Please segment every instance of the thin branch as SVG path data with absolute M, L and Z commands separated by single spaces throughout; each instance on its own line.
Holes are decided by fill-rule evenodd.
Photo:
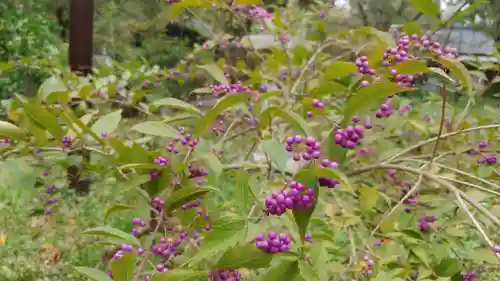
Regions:
M 429 163 L 428 167 L 432 167 L 429 165 L 431 165 L 437 153 L 438 148 L 444 125 L 445 116 L 446 100 L 446 85 L 442 85 L 442 96 L 441 115 L 440 125 L 439 129 L 435 144 L 433 150 L 432 156 L 429 162 Z

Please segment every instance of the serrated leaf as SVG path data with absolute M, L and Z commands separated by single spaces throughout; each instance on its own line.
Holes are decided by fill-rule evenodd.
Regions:
M 460 261 L 456 259 L 450 258 L 446 258 L 442 260 L 441 261 L 438 265 L 433 268 L 434 273 L 438 276 L 441 277 L 451 277 L 457 273 L 460 272 L 462 267 Z
M 267 272 L 266 274 L 261 277 L 260 281 L 288 281 L 293 280 L 296 275 L 298 271 L 298 261 L 284 261 L 279 264 L 270 268 Z
M 232 248 L 225 252 L 223 256 L 219 260 L 216 265 L 216 268 L 221 269 L 237 269 L 242 268 L 253 269 L 267 267 L 270 263 L 273 257 L 273 254 L 266 253 L 256 247 L 255 243 L 252 242 L 241 246 L 237 246 Z
M 213 188 L 205 187 L 182 187 L 171 194 L 165 199 L 164 206 L 165 211 L 170 211 L 175 209 L 179 207 L 185 203 L 193 200 L 197 198 L 202 195 L 214 190 Z
M 397 71 L 397 74 L 406 75 L 416 74 L 421 72 L 425 73 L 429 71 L 429 69 L 426 64 L 425 62 L 418 60 L 407 60 L 409 61 L 404 61 L 395 65 L 393 68 Z
M 313 189 L 315 194 L 314 203 L 312 208 L 306 209 L 293 209 L 293 213 L 294 219 L 298 227 L 301 239 L 304 239 L 305 233 L 306 235 L 308 225 L 313 212 L 316 207 L 318 200 L 318 194 L 319 190 L 318 185 L 318 178 L 316 174 L 314 169 L 310 168 L 304 168 L 299 171 L 295 177 L 295 180 L 305 185 L 306 189 L 311 188 Z
M 272 139 L 268 140 L 265 140 L 261 142 L 263 152 L 267 154 L 271 159 L 272 163 L 274 163 L 279 170 L 281 171 L 285 171 L 287 163 L 290 158 L 290 156 L 288 152 L 286 152 L 283 145 L 279 143 Z
M 259 119 L 259 126 L 263 129 L 267 128 L 270 124 L 271 118 L 275 116 L 279 117 L 290 124 L 292 127 L 307 136 L 312 136 L 313 134 L 311 129 L 307 122 L 299 115 L 297 113 L 281 109 L 277 107 L 272 106 L 263 111 Z
M 298 266 L 300 274 L 304 280 L 305 281 L 320 281 L 319 276 L 315 269 L 305 261 L 303 260 L 299 260 L 298 262 Z
M 247 93 L 238 93 L 236 94 L 230 94 L 225 96 L 218 100 L 218 101 L 211 110 L 206 113 L 202 120 L 197 123 L 194 134 L 197 136 L 201 136 L 206 133 L 209 128 L 213 125 L 217 118 L 223 111 L 235 106 L 250 99 L 251 95 Z
M 103 116 L 99 119 L 92 125 L 91 129 L 95 134 L 100 135 L 103 133 L 108 134 L 114 132 L 117 128 L 122 118 L 121 114 L 123 110 L 119 110 L 114 112 L 107 114 Z
M 0 121 L 0 134 L 1 136 L 10 138 L 21 139 L 27 136 L 27 134 L 25 131 L 13 124 L 5 121 Z
M 133 245 L 139 247 L 141 246 L 140 241 L 134 236 L 128 233 L 126 233 L 118 229 L 106 226 L 100 226 L 102 227 L 98 227 L 86 230 L 81 234 L 84 235 L 95 236 L 99 236 L 111 238 L 123 241 Z
M 107 274 L 102 271 L 95 268 L 77 266 L 73 268 L 78 272 L 83 275 L 84 275 L 92 280 L 97 281 L 113 281 Z
M 348 75 L 355 72 L 357 68 L 355 64 L 350 62 L 337 61 L 328 65 L 324 70 L 324 74 L 326 79 L 331 79 Z
M 189 112 L 194 113 L 201 116 L 201 114 L 202 114 L 200 110 L 194 106 L 181 100 L 173 98 L 164 98 L 153 102 L 151 105 L 156 107 L 165 106 L 171 108 L 180 109 Z
M 229 82 L 225 76 L 224 72 L 215 64 L 208 64 L 210 65 L 206 65 L 198 66 L 198 68 L 205 70 L 207 73 L 217 81 L 222 84 L 229 84 Z
M 116 204 L 106 210 L 104 214 L 104 224 L 107 224 L 109 216 L 117 212 L 123 211 L 126 210 L 132 209 L 135 207 L 128 205 L 120 204 Z
M 140 123 L 132 127 L 131 130 L 136 131 L 143 134 L 155 136 L 173 138 L 180 135 L 180 134 L 177 130 L 170 126 L 162 123 L 163 122 L 152 121 L 148 121 L 146 122 Z
M 432 0 L 411 0 L 412 6 L 416 9 L 424 14 L 435 17 L 439 18 L 440 14 L 440 7 L 438 3 L 436 1 Z
M 112 277 L 114 281 L 128 281 L 133 279 L 135 270 L 135 260 L 136 254 L 128 252 L 125 252 L 122 257 L 116 260 L 112 261 L 110 266 L 112 273 Z
M 370 85 L 366 87 L 361 88 L 355 95 L 348 100 L 345 106 L 344 111 L 344 118 L 350 119 L 355 113 L 360 112 L 367 109 L 376 104 L 381 102 L 386 97 L 397 93 L 416 90 L 413 88 L 409 88 L 401 87 L 394 83 L 387 81 L 382 82 L 377 82 Z
M 362 212 L 368 212 L 372 211 L 374 207 L 375 207 L 380 196 L 379 192 L 377 188 L 369 187 L 364 186 L 360 188 L 359 193 L 360 191 L 360 200 L 359 202 L 360 206 L 359 206 Z
M 200 279 L 201 278 L 206 277 L 208 276 L 208 272 L 202 271 L 197 271 L 185 269 L 174 269 L 166 272 L 156 273 L 153 275 L 151 280 L 149 281 L 196 281 Z

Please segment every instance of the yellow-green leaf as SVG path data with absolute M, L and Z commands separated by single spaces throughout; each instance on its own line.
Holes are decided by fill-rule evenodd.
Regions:
M 224 73 L 216 64 L 208 64 L 210 65 L 206 65 L 198 66 L 198 67 L 204 70 L 217 81 L 222 84 L 229 84 L 229 82 Z
M 345 76 L 355 72 L 357 68 L 355 64 L 350 62 L 337 61 L 330 64 L 325 68 L 324 73 L 327 79 L 333 79 L 333 78 Z
M 101 134 L 106 133 L 108 134 L 114 132 L 117 128 L 122 117 L 121 114 L 122 110 L 118 110 L 118 111 L 113 112 L 103 116 L 99 119 L 92 125 L 91 130 L 96 134 Z
M 208 272 L 204 271 L 197 271 L 185 269 L 174 269 L 166 272 L 156 273 L 153 275 L 151 280 L 149 281 L 196 281 L 208 276 Z
M 153 121 L 149 121 L 141 123 L 140 123 L 132 127 L 131 130 L 136 131 L 143 134 L 156 136 L 173 138 L 180 135 L 180 134 L 177 130 L 172 127 L 161 122 Z
M 397 74 L 408 75 L 415 74 L 423 72 L 424 73 L 429 71 L 429 69 L 426 64 L 425 62 L 417 60 L 409 60 L 397 64 L 393 67 L 397 72 Z
M 443 57 L 445 56 L 437 58 L 437 59 L 443 66 L 451 71 L 451 73 L 457 77 L 465 88 L 469 90 L 472 84 L 472 79 L 470 74 L 466 67 L 459 61 L 451 58 L 445 57 Z
M 76 266 L 78 267 L 74 267 L 75 271 L 76 271 L 81 274 L 84 275 L 94 281 L 113 281 L 107 274 L 100 270 L 95 268 Z
M 271 106 L 264 111 L 261 115 L 259 120 L 259 124 L 262 130 L 266 128 L 271 124 L 269 124 L 272 117 L 277 116 L 290 124 L 295 129 L 307 136 L 311 136 L 313 135 L 312 131 L 306 120 L 296 113 L 291 111 L 281 109 L 277 107 Z
M 101 226 L 103 227 L 98 227 L 86 230 L 87 231 L 82 232 L 83 235 L 98 236 L 106 237 L 123 241 L 138 247 L 142 246 L 141 245 L 140 241 L 134 236 L 128 233 L 126 233 L 118 229 L 106 226 Z
M 178 99 L 172 98 L 164 98 L 153 102 L 151 105 L 156 107 L 165 106 L 171 108 L 181 109 L 186 111 L 200 115 L 201 115 L 201 113 L 199 109 L 192 105 Z
M 204 187 L 182 187 L 171 194 L 167 197 L 165 201 L 164 206 L 165 211 L 170 211 L 175 209 L 179 207 L 183 204 L 188 202 L 194 200 L 200 196 L 207 193 L 207 192 L 214 191 L 214 188 Z
M 0 134 L 1 136 L 10 138 L 21 139 L 27 136 L 27 134 L 25 131 L 18 127 L 13 124 L 6 121 L 0 121 Z
M 440 15 L 440 7 L 438 3 L 438 1 L 430 0 L 411 0 L 413 7 L 424 14 L 435 17 L 439 17 Z
M 361 187 L 360 190 L 360 203 L 359 201 L 361 211 L 365 212 L 369 212 L 372 211 L 376 204 L 380 196 L 380 195 L 377 189 L 372 187 Z

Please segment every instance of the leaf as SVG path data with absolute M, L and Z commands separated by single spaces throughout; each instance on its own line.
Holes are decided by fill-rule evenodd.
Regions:
M 17 139 L 21 139 L 27 136 L 27 132 L 18 127 L 13 124 L 6 121 L 0 121 L 0 135 L 4 137 L 8 137 Z
M 246 219 L 226 217 L 223 217 L 212 223 L 212 229 L 204 238 L 201 245 L 198 250 L 198 253 L 187 262 L 192 265 L 208 257 L 212 256 L 216 252 L 225 250 L 232 247 L 245 238 L 247 231 Z
M 380 271 L 377 275 L 373 280 L 374 281 L 395 281 L 397 280 L 393 278 L 391 274 L 383 271 Z
M 68 90 L 66 86 L 61 78 L 57 76 L 51 76 L 51 77 L 45 80 L 40 87 L 38 91 L 40 96 L 41 96 L 42 100 L 46 100 L 52 93 L 61 92 L 65 92 Z
M 213 185 L 216 186 L 218 180 L 224 168 L 218 157 L 211 153 L 206 153 L 203 157 L 208 166 L 209 171 L 209 175 L 208 183 Z
M 409 91 L 413 91 L 413 88 L 407 88 L 401 87 L 394 83 L 387 81 L 382 82 L 377 82 L 370 85 L 366 87 L 361 88 L 355 95 L 348 100 L 345 106 L 344 111 L 344 118 L 350 119 L 355 113 L 365 110 L 376 104 L 381 102 L 385 97 L 401 92 Z
M 271 160 L 281 172 L 286 170 L 287 163 L 290 158 L 290 156 L 288 152 L 286 152 L 283 145 L 278 143 L 275 140 L 271 139 L 269 140 L 265 140 L 261 142 L 263 152 L 267 154 L 271 159 Z
M 296 113 L 289 111 L 283 110 L 275 106 L 271 106 L 262 112 L 262 113 L 259 119 L 259 125 L 261 128 L 261 130 L 266 128 L 270 125 L 271 119 L 274 115 L 280 117 L 294 127 L 294 129 L 298 130 L 305 135 L 309 136 L 313 135 L 312 131 L 308 124 L 301 116 Z
M 283 261 L 283 262 L 275 266 L 271 267 L 268 271 L 260 280 L 261 281 L 289 281 L 293 280 L 295 275 L 297 274 L 298 268 L 298 261 Z
M 430 268 L 430 259 L 428 255 L 427 251 L 419 247 L 413 247 L 412 246 L 411 251 L 416 257 L 422 261 L 427 268 Z
M 242 214 L 248 214 L 250 208 L 251 198 L 249 181 L 250 179 L 249 173 L 245 169 L 241 169 L 236 172 L 236 184 L 233 190 L 233 197 L 240 210 Z
M 404 61 L 395 65 L 393 68 L 397 71 L 397 74 L 408 75 L 415 74 L 423 72 L 424 73 L 428 72 L 429 70 L 425 62 L 418 60 L 407 60 L 409 61 Z
M 108 223 L 108 219 L 111 214 L 122 211 L 131 209 L 135 208 L 133 206 L 121 204 L 116 204 L 106 210 L 104 216 L 104 224 L 106 224 Z
M 204 70 L 217 81 L 222 84 L 229 84 L 229 82 L 225 76 L 224 72 L 215 64 L 208 64 L 210 65 L 205 65 L 199 66 L 197 67 Z
M 316 174 L 320 177 L 334 178 L 338 180 L 343 184 L 347 186 L 349 189 L 353 190 L 353 188 L 350 182 L 348 177 L 342 172 L 339 170 L 331 168 L 317 168 L 316 170 Z
M 156 107 L 165 106 L 171 108 L 181 109 L 201 116 L 202 114 L 200 110 L 194 106 L 178 99 L 172 98 L 164 98 L 153 102 L 151 105 Z
M 474 250 L 469 253 L 466 256 L 466 258 L 480 263 L 484 262 L 492 264 L 497 264 L 498 261 L 490 248 L 480 248 L 475 250 Z
M 83 132 L 83 130 L 74 122 L 67 126 L 71 128 L 70 129 L 67 134 L 67 135 L 73 139 Z M 90 113 L 81 117 L 80 120 L 84 125 L 86 125 L 91 121 L 93 116 L 94 116 L 94 113 Z
M 175 209 L 179 207 L 185 203 L 191 201 L 208 192 L 214 190 L 213 188 L 201 187 L 181 187 L 180 189 L 176 190 L 166 198 L 164 205 L 165 211 L 170 211 Z
M 85 267 L 76 266 L 74 269 L 81 274 L 95 281 L 113 281 L 107 274 L 95 268 Z
M 305 261 L 303 260 L 299 260 L 298 262 L 298 266 L 300 274 L 304 280 L 305 281 L 320 281 L 319 276 L 315 269 L 309 264 Z
M 461 271 L 461 264 L 459 260 L 451 258 L 446 258 L 442 260 L 441 261 L 438 265 L 433 268 L 433 270 L 436 275 L 440 277 L 451 277 L 457 273 Z
M 153 275 L 151 280 L 149 281 L 196 281 L 200 279 L 201 278 L 208 276 L 208 272 L 202 271 L 197 271 L 185 269 L 174 269 L 166 272 L 156 273 Z
M 441 63 L 444 67 L 450 70 L 452 74 L 454 74 L 461 82 L 464 87 L 464 88 L 469 89 L 472 85 L 472 79 L 470 74 L 466 67 L 459 61 L 448 57 L 440 57 L 436 58 L 437 61 Z
M 251 95 L 247 93 L 238 93 L 236 94 L 230 94 L 225 96 L 218 100 L 218 101 L 211 110 L 206 113 L 202 120 L 197 123 L 194 134 L 197 136 L 202 136 L 214 123 L 219 115 L 225 110 L 235 106 L 250 99 Z
M 330 79 L 331 79 L 348 75 L 356 71 L 357 69 L 356 65 L 354 63 L 348 62 L 339 61 L 335 61 L 327 66 L 324 71 L 325 78 Z
M 253 269 L 267 267 L 270 263 L 273 257 L 273 254 L 266 253 L 256 247 L 255 243 L 252 242 L 241 246 L 237 246 L 226 251 L 216 264 L 216 268 L 221 269 L 237 269 L 242 268 Z
M 454 83 L 454 80 L 441 69 L 440 68 L 430 67 L 429 70 L 433 72 L 443 78 L 449 82 Z
M 328 281 L 328 273 L 325 269 L 329 260 L 329 255 L 326 249 L 325 248 L 325 243 L 322 241 L 315 241 L 315 242 L 312 246 L 309 252 L 309 256 L 313 263 L 313 265 L 312 265 L 316 271 L 319 275 L 321 281 Z
M 440 7 L 438 3 L 436 1 L 432 0 L 411 0 L 412 6 L 416 9 L 424 14 L 435 17 L 439 18 L 440 16 Z
M 122 257 L 118 259 L 111 262 L 111 267 L 112 277 L 114 281 L 128 281 L 133 279 L 135 270 L 135 260 L 136 254 L 125 252 Z
M 295 180 L 305 185 L 306 189 L 311 188 L 314 190 L 315 197 L 313 206 L 309 209 L 293 209 L 293 215 L 296 223 L 299 229 L 299 232 L 301 239 L 304 239 L 305 234 L 306 234 L 309 221 L 316 206 L 317 205 L 319 188 L 318 187 L 318 178 L 315 173 L 314 169 L 308 168 L 304 168 L 299 171 L 295 177 Z
M 118 111 L 113 112 L 103 116 L 99 119 L 92 125 L 91 129 L 95 134 L 100 135 L 104 133 L 110 134 L 116 130 L 121 120 L 122 116 L 121 117 L 122 110 L 118 110 Z
M 118 229 L 106 226 L 100 226 L 102 227 L 98 227 L 86 230 L 80 234 L 83 234 L 81 235 L 101 236 L 120 240 L 124 241 L 135 246 L 140 247 L 141 245 L 139 240 L 134 236 L 128 233 L 126 233 Z
M 140 123 L 132 127 L 131 130 L 133 130 L 143 134 L 156 136 L 173 138 L 180 135 L 180 133 L 172 127 L 161 122 L 153 121 L 148 121 L 146 122 Z
M 262 0 L 237 0 L 235 1 L 237 5 L 245 6 L 246 5 L 257 5 L 262 4 Z
M 478 177 L 483 178 L 487 178 L 491 176 L 495 171 L 495 167 L 493 166 L 486 165 L 482 165 L 478 167 L 477 172 Z
M 379 192 L 377 188 L 369 187 L 364 186 L 360 188 L 360 200 L 359 202 L 361 211 L 364 212 L 369 212 L 373 210 L 376 205 L 378 200 L 380 196 Z
M 65 133 L 62 129 L 58 121 L 54 115 L 44 108 L 37 104 L 27 103 L 23 105 L 25 111 L 32 119 L 34 121 L 43 128 L 47 129 L 51 135 L 59 140 L 61 140 Z

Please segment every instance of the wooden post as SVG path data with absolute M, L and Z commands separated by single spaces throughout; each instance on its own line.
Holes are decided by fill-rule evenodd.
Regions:
M 86 75 L 90 73 L 92 69 L 93 49 L 93 27 L 94 5 L 94 0 L 71 0 L 70 11 L 69 61 L 71 71 L 79 73 L 81 75 Z

